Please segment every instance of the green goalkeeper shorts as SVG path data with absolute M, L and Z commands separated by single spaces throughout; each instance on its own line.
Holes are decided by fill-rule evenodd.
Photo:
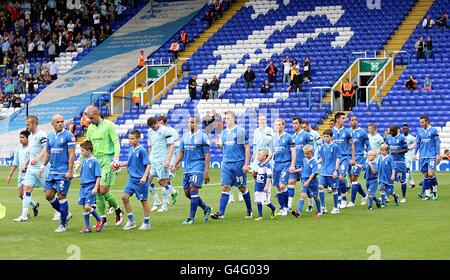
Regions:
M 96 157 L 99 163 L 101 170 L 101 175 L 100 186 L 110 186 L 114 185 L 115 179 L 115 172 L 111 169 L 110 165 L 113 159 L 113 156 L 100 156 Z

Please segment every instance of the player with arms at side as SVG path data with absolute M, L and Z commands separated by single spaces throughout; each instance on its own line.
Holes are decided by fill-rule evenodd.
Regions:
M 92 142 L 88 140 L 80 144 L 81 152 L 84 158 L 81 163 L 80 186 L 78 205 L 83 206 L 83 214 L 85 225 L 80 231 L 82 234 L 91 232 L 90 221 L 90 214 L 96 219 L 96 224 L 95 228 L 98 233 L 103 229 L 103 224 L 101 218 L 92 206 L 96 203 L 96 194 L 98 193 L 101 179 L 101 171 L 100 166 L 97 160 L 92 154 L 93 148 Z
M 421 127 L 418 132 L 416 139 L 416 145 L 414 153 L 413 161 L 417 159 L 416 155 L 418 151 L 420 155 L 419 160 L 419 167 L 424 176 L 423 185 L 423 191 L 418 194 L 423 200 L 427 200 L 431 199 L 435 200 L 438 198 L 437 189 L 438 182 L 437 182 L 435 174 L 436 167 L 440 162 L 441 159 L 440 154 L 440 141 L 439 134 L 436 128 L 431 126 L 429 118 L 426 114 L 420 117 L 420 125 Z
M 346 177 L 350 170 L 351 166 L 355 164 L 355 148 L 352 137 L 352 133 L 350 129 L 344 127 L 346 120 L 345 113 L 341 112 L 337 112 L 335 115 L 335 119 L 336 123 L 333 129 L 333 139 L 335 143 L 339 146 L 341 154 L 339 172 L 339 187 L 341 198 L 340 204 L 340 208 L 345 208 L 347 203 L 346 193 L 348 189 L 347 184 Z
M 340 164 L 340 159 L 341 153 L 338 145 L 332 141 L 333 135 L 333 131 L 330 129 L 326 129 L 323 133 L 324 143 L 321 147 L 319 153 L 319 157 L 318 164 L 321 164 L 320 176 L 319 189 L 319 196 L 321 201 L 322 209 L 322 213 L 327 213 L 324 189 L 325 187 L 330 188 L 333 196 L 334 206 L 330 214 L 339 214 L 340 212 L 338 204 L 339 203 L 338 194 L 338 172 Z
M 29 153 L 28 148 L 28 139 L 30 132 L 26 130 L 20 131 L 20 144 L 16 148 L 14 155 L 12 164 L 8 175 L 6 179 L 7 183 L 10 183 L 12 177 L 17 168 L 19 168 L 19 174 L 17 183 L 18 185 L 18 191 L 19 197 L 23 203 L 24 196 L 23 183 L 26 171 L 26 166 L 25 164 L 27 161 Z M 35 202 L 31 198 L 30 205 L 32 206 L 35 218 L 39 214 L 39 203 Z
M 289 176 L 290 173 L 299 172 L 300 170 L 295 170 L 296 157 L 295 141 L 291 135 L 285 132 L 285 119 L 277 119 L 275 122 L 275 135 L 273 139 L 274 141 L 273 148 L 274 146 L 274 169 L 273 184 L 277 189 L 277 195 L 280 206 L 277 216 L 287 216 L 288 210 L 289 193 L 287 187 Z
M 351 116 L 350 121 L 351 128 L 352 132 L 352 136 L 354 143 L 356 160 L 355 164 L 351 168 L 351 178 L 350 176 L 352 186 L 351 189 L 351 202 L 347 204 L 347 207 L 354 207 L 357 193 L 361 194 L 362 198 L 361 205 L 366 205 L 368 197 L 358 180 L 358 178 L 361 172 L 361 168 L 357 166 L 361 166 L 365 162 L 364 156 L 364 152 L 367 152 L 371 149 L 367 132 L 358 126 L 358 118 L 355 116 Z
M 128 153 L 128 161 L 120 164 L 121 167 L 128 167 L 129 178 L 122 195 L 122 199 L 126 210 L 127 211 L 128 221 L 123 228 L 125 230 L 135 229 L 136 225 L 134 218 L 130 201 L 130 197 L 134 194 L 136 194 L 136 198 L 140 201 L 143 207 L 144 216 L 144 220 L 139 230 L 144 230 L 151 229 L 149 214 L 150 211 L 147 199 L 148 195 L 149 184 L 148 179 L 151 167 L 147 151 L 145 148 L 140 145 L 141 133 L 137 130 L 132 130 L 128 135 L 130 147 Z
M 157 212 L 167 212 L 169 208 L 169 196 L 171 192 L 169 185 L 170 179 L 170 166 L 175 149 L 173 136 L 171 130 L 162 124 L 154 116 L 147 119 L 147 125 L 149 126 L 148 135 L 148 151 L 151 167 L 150 176 L 158 178 L 158 182 L 162 189 L 163 195 L 161 208 L 158 209 Z
M 270 202 L 271 192 L 272 172 L 272 168 L 270 162 L 270 153 L 268 149 L 260 149 L 257 156 L 258 162 L 256 169 L 252 170 L 255 178 L 255 192 L 254 199 L 257 204 L 258 216 L 255 220 L 258 221 L 263 220 L 263 205 L 267 206 L 272 210 L 271 217 L 272 219 L 276 217 L 275 206 Z
M 398 126 L 394 124 L 390 128 L 390 134 L 386 138 L 386 143 L 389 147 L 390 154 L 394 161 L 395 174 L 396 174 L 395 182 L 400 182 L 401 186 L 402 194 L 402 198 L 406 200 L 406 192 L 407 188 L 406 175 L 407 169 L 406 164 L 405 155 L 408 151 L 408 146 L 404 135 L 400 134 L 400 130 Z
M 50 203 L 54 209 L 60 212 L 60 225 L 54 232 L 66 232 L 67 222 L 72 216 L 69 212 L 69 207 L 67 197 L 73 175 L 75 147 L 75 136 L 69 131 L 64 129 L 64 116 L 57 114 L 52 117 L 52 124 L 54 131 L 48 133 L 46 147 L 41 166 L 38 175 L 41 177 L 45 170 L 47 163 L 50 163 L 50 167 L 45 186 L 45 194 L 46 198 Z
M 180 148 L 180 137 L 177 130 L 174 128 L 169 126 L 168 123 L 167 117 L 163 116 L 160 116 L 158 120 L 159 122 L 165 126 L 171 131 L 173 139 L 174 147 L 174 153 L 172 157 L 170 165 L 170 169 L 171 170 L 174 165 L 176 158 Z M 178 192 L 172 185 L 172 181 L 176 176 L 176 172 L 172 172 L 170 170 L 168 185 L 170 192 L 172 200 L 172 204 L 175 204 L 177 200 Z
M 304 129 L 302 129 L 302 120 L 298 117 L 294 117 L 292 120 L 292 125 L 294 130 L 294 134 L 292 136 L 295 143 L 296 155 L 296 159 L 295 170 L 301 170 L 303 164 L 304 154 L 303 147 L 309 144 L 313 146 L 313 139 L 312 135 Z M 288 203 L 288 210 L 292 212 L 292 203 L 295 193 L 295 186 L 296 182 L 301 181 L 301 171 L 290 173 L 289 172 L 288 189 L 289 196 Z M 312 204 L 309 199 L 309 203 L 308 207 L 307 212 L 312 212 Z
M 415 145 L 416 138 L 412 135 L 410 134 L 409 129 L 409 125 L 405 123 L 405 124 L 402 125 L 402 131 L 407 143 L 408 148 L 408 152 L 405 154 L 406 166 L 407 170 L 406 177 L 406 184 L 410 183 L 410 188 L 414 188 L 415 186 L 414 180 L 412 174 L 412 168 L 413 161 L 414 151 L 416 144 Z M 406 200 L 405 196 L 403 196 L 400 202 L 402 203 L 406 202 Z
M 29 157 L 25 163 L 26 167 L 26 171 L 23 183 L 24 198 L 22 204 L 22 214 L 13 221 L 19 222 L 28 220 L 28 215 L 29 207 L 31 204 L 33 188 L 44 188 L 45 184 L 45 178 L 49 168 L 45 168 L 46 172 L 43 177 L 38 176 L 39 171 L 45 151 L 45 148 L 47 140 L 47 134 L 38 128 L 38 118 L 35 116 L 28 116 L 26 119 L 26 129 L 30 132 L 28 148 L 29 154 L 28 152 Z
M 223 158 L 221 168 L 221 183 L 223 187 L 222 193 L 220 201 L 219 211 L 211 216 L 214 219 L 223 219 L 226 208 L 229 198 L 229 190 L 234 186 L 238 187 L 243 194 L 244 200 L 246 204 L 247 210 L 245 217 L 249 219 L 252 218 L 252 207 L 250 194 L 246 186 L 246 174 L 249 169 L 250 151 L 248 134 L 245 129 L 235 124 L 235 113 L 232 111 L 227 111 L 225 115 L 225 120 L 226 128 L 222 132 L 220 138 L 216 143 L 219 148 L 223 148 Z
M 120 145 L 118 135 L 116 131 L 116 127 L 114 123 L 101 117 L 99 109 L 94 106 L 89 106 L 86 110 L 87 116 L 90 120 L 91 124 L 88 128 L 86 135 L 86 139 L 92 142 L 93 146 L 93 154 L 100 164 L 102 175 L 99 191 L 97 194 L 97 210 L 102 219 L 104 226 L 107 226 L 106 211 L 106 202 L 115 209 L 116 217 L 116 226 L 121 225 L 123 218 L 123 214 L 114 196 L 110 191 L 111 186 L 113 186 L 115 181 L 115 168 L 119 166 Z M 83 159 L 80 156 L 80 161 Z
M 184 160 L 183 186 L 186 197 L 190 199 L 190 215 L 182 224 L 187 225 L 194 224 L 196 211 L 198 207 L 202 208 L 204 212 L 203 222 L 207 222 L 212 209 L 207 205 L 203 201 L 200 197 L 199 193 L 203 183 L 208 184 L 210 180 L 209 174 L 210 160 L 210 143 L 208 137 L 202 130 L 198 128 L 200 121 L 194 117 L 189 117 L 189 131 L 183 134 L 181 141 L 180 149 L 172 170 L 174 173 L 180 166 L 180 162 Z
M 386 207 L 386 198 L 388 194 L 394 195 L 395 206 L 399 206 L 399 198 L 397 194 L 395 194 L 394 183 L 396 176 L 395 163 L 393 157 L 389 153 L 389 146 L 386 144 L 382 144 L 380 148 L 380 152 L 381 156 L 380 157 L 378 166 L 379 170 L 379 178 L 381 201 L 381 207 Z
M 319 174 L 318 165 L 316 161 L 313 157 L 313 152 L 314 153 L 312 145 L 306 145 L 303 149 L 305 158 L 303 159 L 302 178 L 303 185 L 301 195 L 299 202 L 297 211 L 291 211 L 291 214 L 297 218 L 301 216 L 304 204 L 304 200 L 306 197 L 314 199 L 316 203 L 316 211 L 313 215 L 313 217 L 321 217 L 321 209 L 322 209 L 320 200 L 318 197 L 319 187 L 319 183 L 317 178 Z

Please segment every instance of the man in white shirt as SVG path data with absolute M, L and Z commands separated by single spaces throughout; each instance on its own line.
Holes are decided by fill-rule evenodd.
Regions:
M 58 67 L 56 63 L 53 61 L 50 65 L 49 74 L 50 72 L 51 78 L 52 80 L 56 80 L 57 78 L 58 71 Z

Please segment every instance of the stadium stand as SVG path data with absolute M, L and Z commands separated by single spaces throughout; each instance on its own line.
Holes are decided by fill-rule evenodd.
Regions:
M 448 110 L 450 103 L 450 98 L 448 95 L 448 86 L 450 83 L 450 72 L 443 70 L 448 68 L 449 60 L 450 45 L 447 43 L 450 38 L 448 31 L 435 26 L 430 29 L 422 29 L 422 19 L 417 25 L 412 35 L 408 39 L 402 50 L 408 54 L 407 65 L 405 70 L 400 76 L 386 97 L 382 100 L 381 107 L 376 104 L 371 104 L 369 108 L 363 105 L 354 108 L 353 113 L 359 117 L 362 127 L 366 127 L 371 122 L 378 124 L 379 131 L 382 132 L 393 123 L 400 125 L 404 123 L 408 123 L 412 134 L 415 135 L 419 128 L 419 115 L 428 114 L 432 125 L 438 127 L 444 127 L 442 136 L 443 142 L 440 150 L 448 149 L 450 145 L 448 130 L 450 126 L 447 122 L 450 116 Z M 426 42 L 428 35 L 433 39 L 433 50 L 430 59 L 423 58 L 418 59 L 416 53 L 415 43 L 423 36 Z M 450 7 L 450 2 L 443 0 L 436 0 L 426 15 L 431 15 L 432 18 L 438 18 L 443 12 L 448 11 Z M 411 74 L 417 81 L 418 90 L 406 90 L 405 83 Z M 432 83 L 432 90 L 423 90 L 425 78 L 428 74 Z
M 310 100 L 308 93 L 313 86 L 330 86 L 349 65 L 349 56 L 355 51 L 374 52 L 381 49 L 416 1 L 386 2 L 378 9 L 368 9 L 365 1 L 334 0 L 325 4 L 321 1 L 248 1 L 245 6 L 202 46 L 182 68 L 190 73 L 185 77 L 164 97 L 144 112 L 129 111 L 117 119 L 122 143 L 126 144 L 126 132 L 132 128 L 140 128 L 144 133 L 143 145 L 147 144 L 145 120 L 150 116 L 164 114 L 168 116 L 170 125 L 181 129 L 185 124 L 178 124 L 182 114 L 199 112 L 202 117 L 208 110 L 216 109 L 220 114 L 232 108 L 239 114 L 268 110 L 270 119 L 270 109 L 278 109 L 280 117 L 289 119 L 298 114 L 316 127 L 330 111 L 329 104 L 320 104 L 322 98 L 318 92 L 312 92 Z M 311 60 L 311 81 L 304 83 L 303 90 L 300 94 L 289 94 L 287 89 L 289 85 L 281 82 L 282 67 L 280 64 L 286 55 L 299 60 L 301 68 L 304 57 L 308 56 Z M 210 80 L 216 74 L 221 81 L 219 92 L 220 100 L 201 100 L 197 102 L 189 101 L 187 82 L 192 75 L 196 75 L 200 85 L 204 78 Z M 266 77 L 264 70 L 271 59 L 279 68 L 278 83 L 273 84 L 271 93 L 266 96 L 259 91 L 259 86 Z M 246 89 L 243 75 L 248 65 L 252 65 L 256 75 L 255 88 Z M 246 118 L 246 128 L 253 130 L 257 123 Z M 218 151 L 213 148 L 212 157 L 218 155 Z M 124 148 L 122 156 L 127 155 Z
M 52 74 L 61 75 L 68 71 L 80 60 L 100 44 L 141 9 L 149 0 L 125 1 L 121 5 L 121 1 L 102 1 L 97 5 L 97 1 L 80 1 L 79 6 L 66 5 L 66 1 L 6 1 L 0 4 L 0 43 L 2 47 L 0 54 L 0 72 L 1 86 L 0 90 L 3 94 L 5 99 L 11 98 L 11 91 L 7 91 L 8 84 L 12 84 L 13 91 L 19 93 L 23 104 L 27 103 L 37 96 L 50 83 L 55 79 L 45 79 L 46 71 L 53 72 Z M 6 117 L 19 108 L 14 108 L 5 101 L 1 113 L 1 117 Z M 99 14 L 99 23 L 93 19 L 95 14 Z

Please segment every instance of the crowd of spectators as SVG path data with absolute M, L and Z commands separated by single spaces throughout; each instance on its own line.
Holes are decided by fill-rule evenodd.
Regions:
M 80 0 L 16 0 L 12 1 L 0 1 L 0 90 L 5 100 L 12 99 L 15 94 L 33 94 L 42 84 L 42 87 L 57 79 L 58 69 L 55 59 L 62 52 L 76 52 L 78 48 L 90 48 L 95 47 L 102 42 L 112 34 L 112 24 L 116 21 L 121 19 L 127 9 L 134 7 L 137 2 L 147 2 L 143 0 Z M 3 101 L 4 107 L 7 101 Z M 14 107 L 15 102 L 11 102 Z

